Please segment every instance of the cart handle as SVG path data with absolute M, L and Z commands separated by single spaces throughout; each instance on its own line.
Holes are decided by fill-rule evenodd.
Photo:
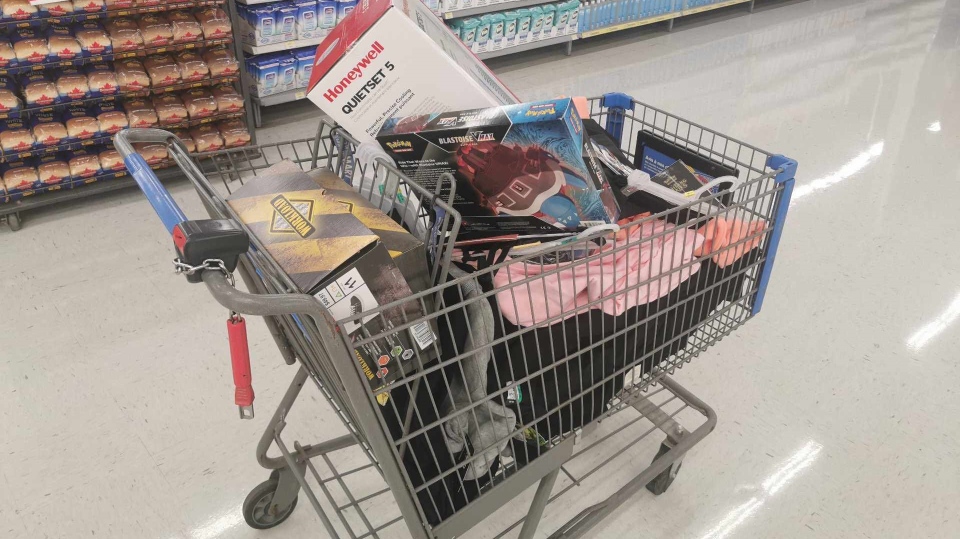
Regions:
M 173 134 L 165 130 L 146 128 L 126 128 L 117 133 L 114 138 L 114 146 L 123 159 L 127 169 L 133 177 L 170 234 L 172 234 L 175 226 L 187 220 L 185 215 L 141 155 L 137 153 L 133 147 L 134 142 L 155 142 L 167 145 L 177 145 L 184 149 L 181 141 Z

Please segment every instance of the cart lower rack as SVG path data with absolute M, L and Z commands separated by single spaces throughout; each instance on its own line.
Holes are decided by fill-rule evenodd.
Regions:
M 355 157 L 356 141 L 337 127 L 322 124 L 315 138 L 191 156 L 167 132 L 129 129 L 117 136 L 117 147 L 183 254 L 184 227 L 192 226 L 132 150 L 130 141 L 167 141 L 171 154 L 197 189 L 211 217 L 230 233 L 246 231 L 223 196 L 272 164 L 287 158 L 306 171 L 323 168 L 337 173 L 374 204 L 405 221 L 432 249 L 428 266 L 436 287 L 335 321 L 316 298 L 301 293 L 254 235 L 249 234 L 249 247 L 180 266 L 194 282 L 202 281 L 217 301 L 235 313 L 263 316 L 287 364 L 299 363 L 298 371 L 257 447 L 257 460 L 272 474 L 243 501 L 246 523 L 260 529 L 276 527 L 292 514 L 302 490 L 330 536 L 448 538 L 470 534 L 534 537 L 548 503 L 561 498 L 569 521 L 548 531 L 555 537 L 581 537 L 643 487 L 659 495 L 676 479 L 684 455 L 717 425 L 714 410 L 670 378 L 673 373 L 760 312 L 793 190 L 797 164 L 616 93 L 591 100 L 587 132 L 631 160 L 640 137 L 655 136 L 737 172 L 736 182 L 690 204 L 635 215 L 630 223 L 581 235 L 575 241 L 514 250 L 509 244 L 481 253 L 454 248 L 461 217 L 451 208 L 455 190 L 428 192 L 385 162 L 366 163 Z M 310 378 L 343 423 L 345 434 L 312 444 L 287 441 L 283 435 L 290 410 Z M 378 385 L 357 359 L 360 351 L 398 340 L 400 333 L 426 327 L 433 333 L 424 345 L 412 347 L 413 357 L 380 363 L 401 372 L 388 386 Z M 350 325 L 390 311 L 403 313 L 403 321 L 377 334 L 348 332 Z M 629 469 L 637 450 L 653 443 L 656 432 L 665 434 L 649 467 L 619 476 L 603 466 L 617 461 L 616 472 Z M 495 532 L 474 527 L 495 512 L 515 523 Z M 235 265 L 249 292 L 234 289 L 230 272 Z M 579 489 L 587 479 L 606 476 L 603 488 Z M 603 490 L 606 499 L 590 498 Z

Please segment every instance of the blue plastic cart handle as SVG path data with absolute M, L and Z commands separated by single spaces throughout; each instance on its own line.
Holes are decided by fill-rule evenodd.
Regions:
M 128 170 L 135 180 L 169 233 L 172 233 L 175 226 L 187 220 L 185 215 L 141 155 L 137 154 L 131 154 L 124 157 L 124 162 Z
M 784 185 L 775 212 L 774 224 L 768 244 L 765 262 L 761 270 L 757 293 L 753 303 L 752 314 L 756 315 L 761 310 L 777 254 L 795 183 L 795 177 L 798 167 L 798 162 L 782 155 L 772 155 L 767 160 L 767 167 L 781 170 L 775 177 L 775 183 Z

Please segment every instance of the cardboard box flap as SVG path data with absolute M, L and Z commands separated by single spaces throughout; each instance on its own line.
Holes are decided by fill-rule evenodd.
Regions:
M 313 89 L 322 77 L 326 75 L 363 35 L 392 5 L 392 0 L 361 0 L 351 13 L 338 24 L 333 29 L 321 43 L 316 50 L 314 65 L 308 87 L 308 91 Z M 356 71 L 350 71 L 344 74 L 350 81 L 359 78 L 365 65 L 362 59 L 355 67 Z M 373 57 L 365 57 L 366 63 L 375 58 L 375 53 Z

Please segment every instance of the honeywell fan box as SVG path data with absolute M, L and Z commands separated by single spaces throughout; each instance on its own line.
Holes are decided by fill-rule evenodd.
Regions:
M 448 27 L 419 0 L 362 0 L 350 15 L 337 25 L 318 47 L 308 89 L 308 98 L 360 141 L 373 141 L 383 122 L 392 117 L 489 107 L 516 103 L 517 99 L 477 57 L 461 43 Z

